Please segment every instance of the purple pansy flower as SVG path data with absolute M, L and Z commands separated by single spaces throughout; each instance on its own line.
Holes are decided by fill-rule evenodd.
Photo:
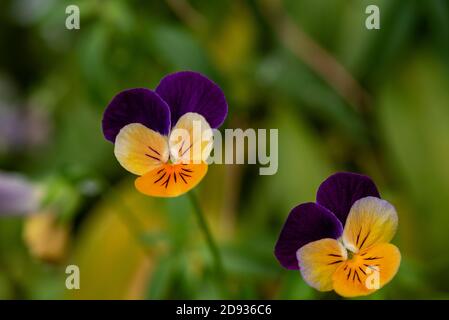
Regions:
M 105 138 L 115 144 L 114 152 L 120 164 L 130 172 L 140 176 L 135 183 L 137 189 L 147 195 L 163 197 L 174 197 L 186 192 L 191 189 L 203 178 L 207 171 L 207 165 L 204 161 L 211 149 L 211 128 L 217 128 L 224 122 L 228 109 L 225 97 L 221 89 L 213 82 L 199 73 L 188 71 L 169 74 L 161 80 L 155 91 L 144 88 L 129 89 L 121 92 L 114 97 L 105 110 L 102 123 Z M 200 126 L 201 139 L 195 141 L 196 123 Z M 175 134 L 179 129 L 188 133 L 187 137 Z M 207 141 L 201 140 L 208 135 Z
M 203 116 L 211 128 L 217 128 L 222 125 L 226 117 L 228 108 L 226 100 L 222 91 L 216 84 L 200 73 L 189 71 L 183 71 L 168 75 L 161 80 L 155 91 L 144 88 L 136 88 L 123 91 L 116 95 L 105 110 L 102 123 L 105 138 L 114 143 L 116 137 L 122 128 L 131 123 L 139 123 L 164 135 L 168 135 L 171 129 L 177 122 L 182 115 L 189 113 L 197 113 Z
M 346 297 L 360 296 L 370 294 L 390 281 L 397 272 L 400 262 L 400 253 L 397 247 L 389 243 L 396 231 L 398 221 L 397 214 L 393 206 L 386 201 L 380 199 L 380 195 L 374 183 L 369 177 L 359 174 L 342 172 L 334 174 L 325 180 L 319 187 L 316 198 L 316 203 L 305 203 L 294 208 L 290 213 L 283 227 L 275 247 L 275 255 L 282 266 L 288 269 L 300 270 L 305 281 L 311 286 L 321 291 L 335 290 L 339 294 Z
M 336 239 L 341 236 L 346 219 L 353 204 L 358 200 L 365 197 L 371 196 L 380 198 L 380 195 L 374 183 L 369 177 L 359 174 L 353 173 L 341 172 L 333 175 L 326 179 L 318 188 L 316 199 L 316 203 L 308 203 L 302 204 L 292 209 L 284 225 L 275 248 L 275 255 L 283 267 L 294 270 L 299 269 L 296 253 L 299 248 L 310 242 L 325 238 L 331 238 Z

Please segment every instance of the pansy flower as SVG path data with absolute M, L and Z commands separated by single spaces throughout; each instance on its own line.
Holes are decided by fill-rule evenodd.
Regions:
M 225 120 L 227 113 L 227 104 L 222 90 L 214 83 L 204 76 L 195 72 L 185 71 L 171 74 L 161 80 L 155 91 L 144 88 L 138 88 L 122 91 L 114 97 L 105 110 L 102 125 L 105 138 L 114 143 L 114 154 L 121 165 L 130 172 L 139 176 L 136 180 L 135 185 L 138 190 L 146 195 L 164 197 L 175 197 L 188 191 L 197 185 L 205 175 L 208 167 L 205 162 L 212 148 L 212 138 L 211 129 L 219 127 Z
M 340 295 L 346 297 L 364 296 L 370 294 L 390 281 L 394 276 L 399 268 L 401 256 L 397 247 L 389 243 L 395 234 L 398 222 L 397 214 L 393 206 L 386 201 L 381 199 L 378 191 L 372 180 L 368 176 L 352 173 L 336 173 L 324 181 L 320 186 L 317 193 L 316 203 L 304 203 L 294 208 L 290 213 L 283 227 L 275 247 L 275 255 L 283 267 L 300 271 L 304 280 L 311 286 L 320 291 L 329 291 L 334 290 Z

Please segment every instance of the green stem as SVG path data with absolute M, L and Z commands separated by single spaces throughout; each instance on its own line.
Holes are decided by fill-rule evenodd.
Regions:
M 192 204 L 201 229 L 206 239 L 207 244 L 211 253 L 214 263 L 216 272 L 219 277 L 221 281 L 225 281 L 224 278 L 225 274 L 221 256 L 215 241 L 211 233 L 206 220 L 202 209 L 197 198 L 193 192 L 189 192 L 188 194 Z

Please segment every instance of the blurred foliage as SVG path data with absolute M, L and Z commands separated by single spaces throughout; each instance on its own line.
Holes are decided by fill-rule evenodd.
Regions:
M 318 184 L 331 173 L 341 170 L 362 172 L 373 177 L 384 196 L 398 208 L 400 222 L 396 243 L 402 251 L 402 263 L 398 275 L 390 284 L 369 298 L 377 299 L 428 298 L 449 299 L 449 257 L 446 253 L 449 242 L 449 166 L 449 2 L 442 0 L 247 0 L 225 1 L 16 0 L 0 2 L 0 116 L 13 128 L 0 138 L 0 166 L 2 170 L 22 173 L 35 181 L 45 194 L 43 214 L 56 216 L 40 232 L 50 233 L 40 237 L 29 218 L 2 217 L 0 221 L 0 298 L 113 299 L 149 298 L 335 299 L 334 293 L 319 293 L 305 284 L 298 273 L 281 269 L 273 255 L 273 247 L 280 229 L 291 208 L 301 202 L 313 201 Z M 140 87 L 154 88 L 163 75 L 178 70 L 200 71 L 221 85 L 228 99 L 230 111 L 224 128 L 279 128 L 279 172 L 272 176 L 259 176 L 257 165 L 213 165 L 196 191 L 224 255 L 228 293 L 217 287 L 210 257 L 186 196 L 175 199 L 151 199 L 134 191 L 131 176 L 115 161 L 112 145 L 104 140 L 101 130 L 102 112 L 111 98 L 125 88 Z M 368 94 L 367 103 L 353 106 L 332 87 L 324 76 L 286 47 L 267 11 L 268 5 L 278 6 L 292 25 L 309 35 L 313 42 L 341 63 Z M 78 264 L 81 270 L 81 290 L 72 292 L 64 288 L 67 264 Z M 381 11 L 381 30 L 367 30 L 364 26 L 367 4 L 377 4 Z M 66 30 L 65 7 L 77 3 L 81 12 L 81 30 Z M 63 229 L 66 252 L 55 255 L 53 243 Z M 33 251 L 33 245 L 59 259 L 46 259 Z

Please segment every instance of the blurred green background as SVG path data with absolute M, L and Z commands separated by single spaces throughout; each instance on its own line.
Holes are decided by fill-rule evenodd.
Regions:
M 319 182 L 338 170 L 366 173 L 376 181 L 383 197 L 397 206 L 400 227 L 393 242 L 400 248 L 403 259 L 397 276 L 385 288 L 367 298 L 374 299 L 449 299 L 449 0 L 247 0 L 225 1 L 187 0 L 146 1 L 92 0 L 17 0 L 0 2 L 0 171 L 17 173 L 31 181 L 38 189 L 41 206 L 23 217 L 3 216 L 0 220 L 0 298 L 5 299 L 188 299 L 205 298 L 266 299 L 338 299 L 334 293 L 319 293 L 305 284 L 298 272 L 283 270 L 273 256 L 274 243 L 290 209 L 301 202 L 314 201 Z M 133 176 L 120 167 L 113 154 L 113 145 L 104 140 L 101 130 L 101 114 L 113 95 L 126 88 L 137 87 L 154 88 L 165 74 L 181 70 L 199 70 L 222 86 L 229 104 L 229 115 L 223 128 L 279 128 L 279 170 L 275 176 L 258 176 L 258 165 L 210 165 L 208 175 L 195 190 L 222 251 L 227 279 L 215 279 L 213 263 L 186 196 L 173 199 L 154 199 L 140 194 L 133 188 Z M 77 4 L 81 12 L 81 30 L 65 29 L 65 9 L 68 4 Z M 365 29 L 365 7 L 377 3 L 381 14 L 381 30 Z M 77 264 L 81 271 L 81 289 L 68 291 L 65 286 L 67 264 Z M 226 292 L 217 283 L 225 283 Z

